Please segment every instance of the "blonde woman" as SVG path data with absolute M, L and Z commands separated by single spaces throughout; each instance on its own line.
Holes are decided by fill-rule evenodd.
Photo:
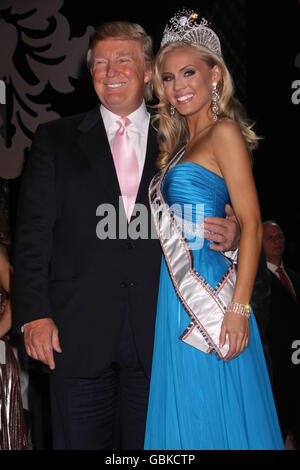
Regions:
M 159 100 L 158 108 L 160 152 L 157 165 L 163 170 L 151 181 L 150 197 L 154 219 L 164 254 L 161 270 L 150 393 L 145 442 L 145 449 L 248 449 L 282 449 L 283 445 L 258 330 L 249 305 L 261 248 L 262 229 L 259 205 L 253 178 L 249 152 L 257 146 L 258 138 L 241 113 L 241 107 L 234 97 L 231 77 L 223 60 L 218 37 L 204 19 L 198 24 L 194 12 L 184 12 L 174 17 L 164 33 L 161 48 L 157 56 L 153 87 Z M 198 230 L 201 226 L 201 218 L 208 216 L 223 217 L 226 202 L 232 205 L 241 228 L 241 235 L 237 271 L 229 259 L 219 252 L 209 249 L 209 243 Z

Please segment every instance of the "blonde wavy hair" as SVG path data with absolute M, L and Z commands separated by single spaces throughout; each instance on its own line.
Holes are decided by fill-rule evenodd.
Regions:
M 250 153 L 258 146 L 258 142 L 261 138 L 252 130 L 254 123 L 250 123 L 246 116 L 244 109 L 240 102 L 234 96 L 234 85 L 230 74 L 223 60 L 204 47 L 182 42 L 176 42 L 168 44 L 161 48 L 156 57 L 153 81 L 154 91 L 159 103 L 153 107 L 159 111 L 153 119 L 153 126 L 158 121 L 158 127 L 159 155 L 157 161 L 157 166 L 162 169 L 168 162 L 173 154 L 188 142 L 189 136 L 188 128 L 186 118 L 176 111 L 172 117 L 170 113 L 170 104 L 164 92 L 164 86 L 161 73 L 164 60 L 167 54 L 172 51 L 179 48 L 193 48 L 198 52 L 201 59 L 212 69 L 216 64 L 221 70 L 221 78 L 218 84 L 219 102 L 219 119 L 230 119 L 235 121 L 239 126 Z

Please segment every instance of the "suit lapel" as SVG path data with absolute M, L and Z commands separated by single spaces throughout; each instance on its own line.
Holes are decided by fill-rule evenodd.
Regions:
M 156 160 L 158 153 L 157 139 L 155 131 L 150 122 L 149 126 L 147 148 L 144 166 L 136 201 L 138 203 L 142 203 L 148 205 L 148 190 L 150 182 L 153 177 L 158 170 L 156 166 Z
M 102 189 L 103 185 L 111 195 L 113 200 L 117 203 L 120 195 L 120 190 L 113 160 L 103 121 L 100 113 L 99 106 L 98 106 L 89 112 L 88 112 L 78 128 L 79 132 L 78 143 L 83 153 L 86 157 L 95 173 L 99 175 L 99 188 Z

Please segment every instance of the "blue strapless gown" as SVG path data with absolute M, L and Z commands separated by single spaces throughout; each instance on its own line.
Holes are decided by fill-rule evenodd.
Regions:
M 175 292 L 167 267 L 163 257 L 161 269 L 152 370 L 144 449 L 155 450 L 273 450 L 284 449 L 261 342 L 254 315 L 250 317 L 250 334 L 249 345 L 241 355 L 228 362 L 218 360 L 216 356 L 207 354 L 178 339 L 190 322 L 189 318 Z M 172 168 L 166 176 L 163 185 L 164 196 L 169 206 L 176 204 L 204 204 L 204 216 L 212 216 L 225 217 L 224 206 L 230 202 L 225 181 L 214 173 L 192 162 L 184 162 Z M 208 240 L 204 240 L 203 248 L 193 248 L 194 267 L 214 289 L 228 268 L 228 260 L 221 254 L 210 249 Z

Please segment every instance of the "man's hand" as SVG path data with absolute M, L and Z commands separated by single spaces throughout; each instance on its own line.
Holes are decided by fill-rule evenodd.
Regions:
M 29 356 L 36 360 L 38 360 L 49 366 L 52 371 L 55 367 L 53 352 L 53 348 L 57 352 L 62 352 L 59 341 L 58 334 L 58 330 L 51 318 L 44 318 L 27 323 L 24 328 L 24 339 L 26 351 Z
M 230 205 L 226 204 L 225 209 L 226 214 L 226 218 L 210 217 L 206 217 L 204 221 L 204 238 L 217 243 L 213 243 L 208 246 L 215 251 L 225 252 L 223 251 L 233 251 L 238 247 L 240 238 L 240 228 L 232 208 Z

